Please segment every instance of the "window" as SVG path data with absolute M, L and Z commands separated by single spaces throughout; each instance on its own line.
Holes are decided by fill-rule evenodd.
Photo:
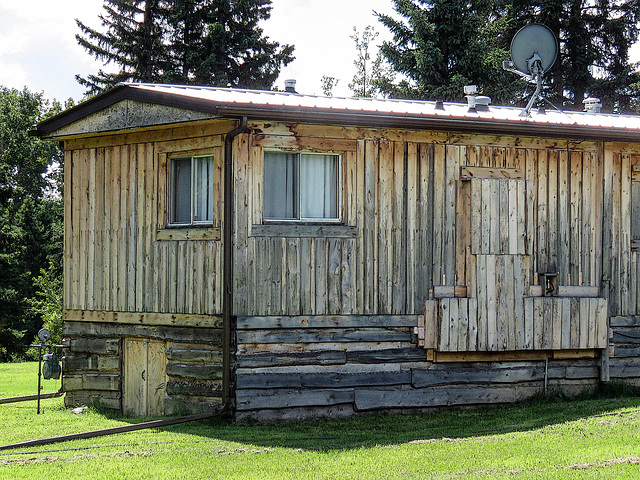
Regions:
M 169 221 L 170 225 L 211 225 L 213 221 L 213 173 L 214 169 L 213 156 L 196 156 L 192 157 L 170 159 L 170 198 Z
M 341 155 L 306 153 L 297 153 L 266 151 L 264 161 L 264 216 L 265 220 L 292 221 L 340 221 L 341 173 Z

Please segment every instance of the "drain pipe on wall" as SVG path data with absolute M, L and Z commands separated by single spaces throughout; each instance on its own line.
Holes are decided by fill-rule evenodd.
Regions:
M 239 126 L 228 132 L 225 137 L 224 156 L 224 195 L 223 228 L 222 240 L 223 244 L 223 362 L 223 403 L 225 411 L 229 411 L 231 406 L 231 349 L 232 333 L 231 322 L 233 302 L 233 233 L 234 229 L 233 220 L 234 205 L 233 200 L 234 193 L 233 150 L 233 142 L 235 137 L 247 131 L 247 117 L 243 115 Z

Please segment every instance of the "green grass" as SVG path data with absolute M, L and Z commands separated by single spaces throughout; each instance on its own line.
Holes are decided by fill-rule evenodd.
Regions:
M 435 413 L 400 416 L 375 415 L 346 420 L 318 421 L 303 423 L 234 425 L 218 419 L 18 450 L 0 451 L 0 479 L 40 478 L 89 479 L 297 479 L 485 479 L 528 478 L 533 479 L 640 478 L 640 397 L 592 398 L 579 401 L 535 401 L 514 406 L 448 410 Z M 44 415 L 36 415 L 34 402 L 0 405 L 0 444 L 116 426 L 148 419 L 130 419 L 93 409 L 82 415 L 75 415 L 62 407 L 62 399 L 46 400 Z M 37 364 L 0 365 L 0 389 L 18 394 L 30 392 L 4 382 L 19 381 L 25 372 L 37 371 Z

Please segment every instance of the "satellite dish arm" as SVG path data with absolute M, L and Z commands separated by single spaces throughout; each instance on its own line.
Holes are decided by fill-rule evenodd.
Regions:
M 524 111 L 519 115 L 522 117 L 529 117 L 531 108 L 533 107 L 533 103 L 540 98 L 540 94 L 542 86 L 542 81 L 543 71 L 540 57 L 536 53 L 527 61 L 531 71 L 531 78 L 536 82 L 536 88 L 534 93 L 531 97 Z

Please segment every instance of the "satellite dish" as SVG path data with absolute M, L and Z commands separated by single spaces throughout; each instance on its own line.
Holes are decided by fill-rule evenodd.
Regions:
M 510 51 L 513 64 L 517 70 L 528 75 L 533 75 L 535 63 L 539 62 L 538 68 L 545 74 L 553 65 L 557 57 L 558 43 L 554 34 L 548 27 L 540 24 L 530 24 L 520 29 L 512 39 Z
M 536 84 L 536 89 L 521 116 L 528 117 L 533 104 L 537 100 L 544 100 L 541 95 L 543 75 L 552 67 L 556 60 L 558 51 L 558 42 L 552 31 L 546 26 L 539 24 L 530 24 L 520 29 L 512 39 L 510 51 L 512 60 L 503 62 L 503 68 L 524 77 L 528 81 Z

